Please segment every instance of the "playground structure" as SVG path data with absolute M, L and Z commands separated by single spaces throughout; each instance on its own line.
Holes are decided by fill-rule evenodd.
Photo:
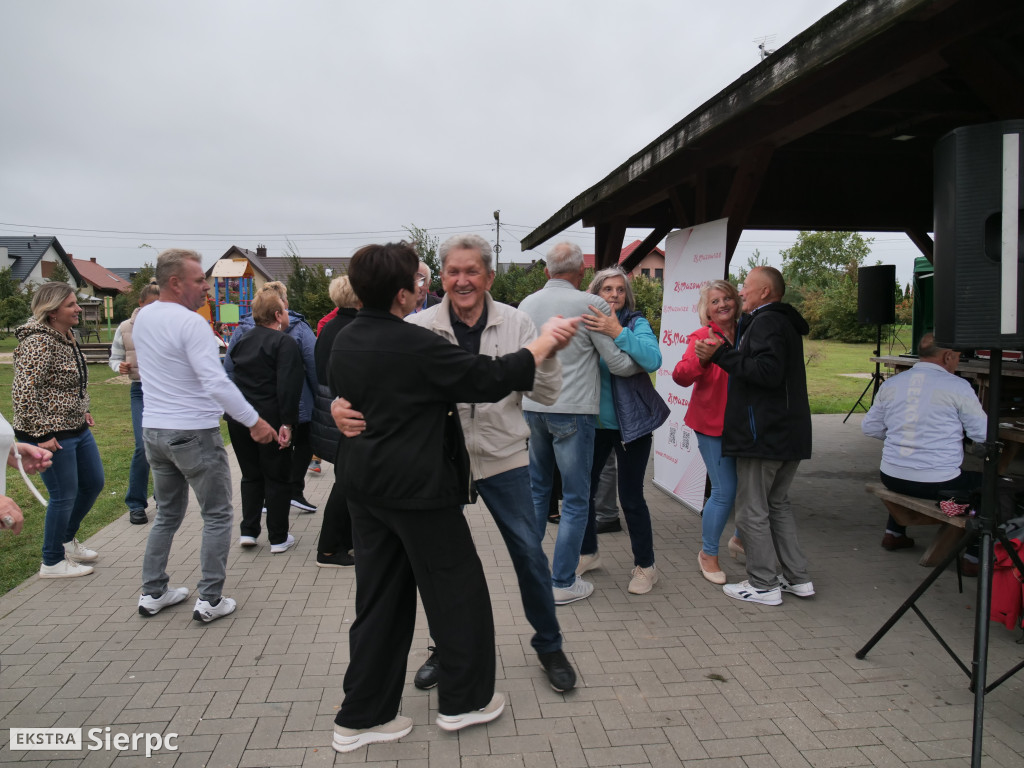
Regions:
M 225 258 L 216 262 L 211 271 L 212 290 L 210 300 L 199 311 L 212 325 L 217 322 L 221 322 L 223 334 L 229 338 L 241 318 L 249 314 L 253 297 L 260 284 L 266 281 L 253 267 L 248 259 L 240 258 L 229 259 Z

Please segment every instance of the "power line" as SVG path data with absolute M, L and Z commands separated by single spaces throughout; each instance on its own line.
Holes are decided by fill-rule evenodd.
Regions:
M 121 235 L 148 237 L 201 238 L 210 239 L 269 239 L 306 238 L 339 238 L 386 234 L 397 234 L 407 231 L 403 228 L 369 231 L 298 233 L 209 233 L 155 232 L 64 227 L 0 222 L 1 227 L 16 227 L 36 231 L 59 231 L 74 234 L 78 237 L 93 237 Z M 437 231 L 474 229 L 480 227 L 490 227 L 488 224 L 454 225 L 438 227 L 421 227 L 426 232 Z M 89 235 L 81 233 L 98 233 Z

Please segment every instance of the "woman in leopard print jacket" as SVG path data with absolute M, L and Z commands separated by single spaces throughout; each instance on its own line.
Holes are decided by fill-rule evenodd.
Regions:
M 94 423 L 89 411 L 88 369 L 70 329 L 78 324 L 81 311 L 72 288 L 67 283 L 51 282 L 38 287 L 32 299 L 33 320 L 15 330 L 19 343 L 14 353 L 15 374 L 12 389 L 15 434 L 20 439 L 53 452 L 52 466 L 41 475 L 49 493 L 40 574 L 41 579 L 89 575 L 93 568 L 85 563 L 96 561 L 98 554 L 78 542 L 76 536 L 82 521 L 92 507 L 104 484 L 103 466 L 90 428 Z

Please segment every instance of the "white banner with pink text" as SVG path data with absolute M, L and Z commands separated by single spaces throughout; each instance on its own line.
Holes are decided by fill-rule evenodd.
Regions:
M 706 472 L 693 431 L 686 426 L 683 420 L 689 403 L 691 387 L 682 388 L 672 380 L 672 372 L 686 350 L 687 336 L 700 327 L 697 308 L 701 288 L 710 281 L 724 278 L 726 271 L 727 218 L 669 233 L 665 247 L 666 256 L 660 344 L 663 360 L 656 378 L 656 389 L 670 407 L 671 413 L 665 424 L 654 433 L 654 484 L 696 512 L 703 508 Z

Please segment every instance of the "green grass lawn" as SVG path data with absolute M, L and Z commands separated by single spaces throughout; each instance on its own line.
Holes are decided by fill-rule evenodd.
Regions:
M 93 509 L 85 519 L 78 538 L 84 540 L 115 519 L 128 513 L 123 500 L 127 489 L 128 471 L 134 447 L 127 382 L 103 365 L 89 365 L 91 409 L 96 422 L 93 432 L 103 460 L 106 484 Z M 872 372 L 873 368 L 869 361 L 874 349 L 874 344 L 843 344 L 835 342 L 807 340 L 805 344 L 809 397 L 813 413 L 847 413 L 867 384 L 866 379 L 844 377 L 839 374 Z M 37 573 L 40 563 L 45 510 L 29 493 L 15 470 L 8 472 L 8 494 L 21 506 L 26 518 L 24 530 L 18 537 L 0 531 L 0 595 Z M 0 411 L 11 419 L 11 389 L 13 365 L 0 363 Z M 0 353 L 12 351 L 15 345 L 13 336 L 0 340 Z M 40 480 L 33 476 L 33 481 L 46 493 Z M 888 345 L 883 340 L 883 354 L 888 354 Z M 222 433 L 227 444 L 227 434 L 222 421 Z M 905 351 L 898 345 L 894 353 Z
M 129 400 L 129 387 L 106 366 L 92 364 L 89 368 L 91 411 L 96 423 L 93 432 L 103 461 L 106 483 L 92 511 L 87 515 L 78 536 L 82 541 L 127 511 L 123 500 L 127 489 L 128 470 L 134 446 Z M 7 475 L 7 493 L 19 504 L 25 516 L 25 527 L 18 537 L 5 532 L 0 533 L 0 594 L 4 593 L 37 572 L 40 564 L 45 510 L 26 488 L 16 470 L 10 469 Z M 0 363 L 0 409 L 8 420 L 12 419 L 11 400 L 11 385 L 13 377 L 13 365 Z M 46 496 L 45 488 L 37 476 L 33 480 Z

